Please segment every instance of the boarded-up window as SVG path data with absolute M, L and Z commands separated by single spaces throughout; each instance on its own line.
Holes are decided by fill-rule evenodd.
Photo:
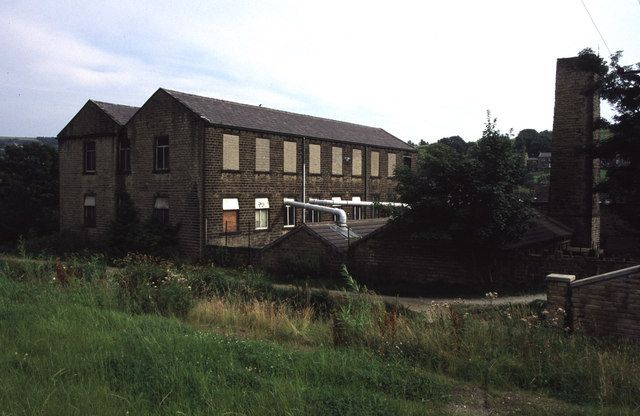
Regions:
M 321 146 L 317 144 L 309 144 L 309 174 L 321 174 Z
M 332 147 L 332 175 L 342 175 L 342 148 L 340 147 Z
M 374 177 L 378 177 L 379 175 L 379 152 L 377 151 L 372 151 L 371 154 L 371 176 Z
M 388 153 L 388 177 L 393 177 L 395 172 L 396 166 L 396 154 L 392 153 Z
M 355 176 L 361 176 L 362 174 L 362 151 L 359 149 L 353 149 L 352 156 L 352 175 Z
M 270 142 L 268 139 L 256 138 L 256 151 L 255 170 L 259 172 L 266 172 L 270 171 Z
M 237 198 L 227 198 L 223 200 L 223 208 L 222 229 L 224 233 L 233 233 L 238 232 L 238 220 L 239 204 Z
M 234 135 L 223 134 L 223 170 L 239 170 L 239 136 Z
M 283 152 L 284 150 L 284 164 L 283 168 L 285 173 L 296 173 L 296 142 L 288 141 L 284 141 Z

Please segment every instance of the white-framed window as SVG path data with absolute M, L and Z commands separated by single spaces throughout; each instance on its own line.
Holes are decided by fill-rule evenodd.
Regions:
M 268 198 L 255 198 L 255 229 L 260 230 L 269 229 L 269 202 Z
M 316 223 L 321 221 L 321 211 L 320 211 L 308 209 L 306 211 L 306 222 L 312 223 Z M 322 197 L 318 196 L 316 197 L 313 198 L 319 199 Z
M 342 157 L 343 151 L 341 147 L 337 147 L 333 146 L 332 149 L 332 175 L 341 175 L 343 174 L 342 163 Z
M 223 170 L 239 170 L 239 136 L 235 135 L 223 134 Z
M 284 208 L 284 227 L 287 228 L 294 227 L 296 223 L 296 208 L 293 206 L 289 206 L 285 205 Z M 292 199 L 294 198 L 289 198 Z
M 309 144 L 309 174 L 321 174 L 321 146 L 318 144 Z
M 361 206 L 353 206 L 352 218 L 355 220 L 360 220 L 364 218 L 363 215 L 363 207 Z M 353 202 L 361 202 L 361 198 L 356 196 L 355 196 L 351 198 Z
M 380 155 L 378 151 L 371 151 L 371 176 L 374 177 L 379 177 L 379 165 Z
M 238 225 L 239 203 L 237 198 L 224 198 L 222 202 L 223 213 L 222 222 L 222 227 L 223 233 L 237 233 L 239 230 Z

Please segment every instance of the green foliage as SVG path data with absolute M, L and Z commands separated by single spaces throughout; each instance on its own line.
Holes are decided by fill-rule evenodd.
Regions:
M 516 150 L 520 152 L 526 152 L 529 157 L 538 157 L 540 152 L 551 152 L 551 139 L 552 133 L 547 130 L 539 132 L 533 129 L 525 129 L 520 131 L 516 137 L 514 142 Z
M 55 232 L 58 228 L 58 153 L 56 148 L 36 143 L 30 143 L 19 146 L 7 146 L 0 154 L 0 242 L 11 242 L 16 240 L 19 235 L 40 235 Z
M 142 256 L 130 256 L 118 263 L 124 267 L 114 275 L 119 288 L 119 297 L 121 304 L 125 309 L 135 313 L 157 313 L 169 315 L 185 316 L 192 305 L 191 288 L 186 278 L 173 264 Z
M 400 219 L 398 224 L 412 231 L 414 236 L 436 242 L 449 242 L 459 247 L 486 250 L 495 249 L 506 243 L 517 240 L 526 229 L 531 213 L 529 206 L 530 194 L 524 187 L 525 173 L 521 157 L 508 136 L 501 134 L 488 114 L 487 122 L 481 139 L 469 145 L 465 153 L 459 153 L 454 147 L 441 143 L 423 146 L 419 149 L 417 168 L 415 172 L 408 169 L 398 169 L 399 192 L 403 200 L 411 206 Z
M 174 226 L 161 223 L 153 217 L 142 224 L 139 219 L 138 212 L 129 194 L 123 192 L 118 194 L 118 205 L 115 217 L 108 230 L 108 242 L 109 250 L 114 257 L 120 257 L 132 252 L 141 253 L 168 258 L 175 258 L 179 255 L 178 238 L 179 225 Z
M 618 52 L 611 56 L 609 65 L 602 59 L 591 52 L 587 51 L 581 54 L 582 58 L 589 62 L 601 77 L 596 87 L 601 97 L 609 102 L 616 111 L 611 121 L 601 120 L 596 127 L 606 129 L 608 134 L 606 138 L 602 140 L 595 152 L 595 156 L 608 161 L 606 175 L 606 179 L 598 186 L 598 190 L 607 194 L 607 198 L 613 202 L 613 207 L 617 213 L 634 225 L 640 228 L 640 63 L 630 66 L 623 66 L 619 64 L 622 53 Z

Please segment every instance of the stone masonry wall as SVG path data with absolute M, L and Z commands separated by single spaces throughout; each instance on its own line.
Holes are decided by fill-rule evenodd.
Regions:
M 552 145 L 552 155 L 549 200 L 549 215 L 570 227 L 574 231 L 573 244 L 582 247 L 598 247 L 600 230 L 598 196 L 591 191 L 598 176 L 599 162 L 591 158 L 588 153 L 598 139 L 598 131 L 594 129 L 594 119 L 599 118 L 599 97 L 587 91 L 592 87 L 597 75 L 579 67 L 579 58 L 566 58 L 557 60 L 555 102 Z
M 116 152 L 118 135 L 121 131 L 121 127 L 111 119 L 92 102 L 88 102 L 60 133 L 58 137 L 59 149 L 60 213 L 60 229 L 80 232 L 92 239 L 98 241 L 102 238 L 113 218 L 115 206 L 113 196 L 115 185 Z M 85 228 L 83 223 L 84 217 L 84 197 L 89 194 L 94 194 L 96 198 L 96 228 Z M 85 173 L 83 164 L 84 150 L 84 144 L 90 141 L 96 142 L 96 168 L 95 173 Z
M 547 280 L 547 294 L 548 308 L 554 309 L 561 307 L 566 310 L 569 318 L 569 324 L 575 330 L 596 336 L 618 336 L 636 339 L 640 339 L 640 265 L 576 281 L 574 275 L 548 275 Z
M 132 150 L 131 159 L 131 173 L 120 185 L 130 194 L 139 213 L 140 221 L 146 221 L 152 216 L 156 197 L 165 197 L 169 199 L 169 220 L 172 225 L 179 225 L 178 240 L 182 252 L 188 256 L 197 257 L 202 255 L 204 247 L 204 230 L 201 225 L 202 189 L 202 163 L 204 128 L 204 121 L 197 117 L 164 91 L 158 90 L 129 122 L 127 128 Z M 154 172 L 155 136 L 167 136 L 169 141 L 169 170 L 165 172 Z
M 262 247 L 292 229 L 284 227 L 284 209 L 283 198 L 293 198 L 302 202 L 303 144 L 319 144 L 321 148 L 321 174 L 307 174 L 306 192 L 307 198 L 317 198 L 330 199 L 336 196 L 346 200 L 358 195 L 362 200 L 378 195 L 383 201 L 395 192 L 396 181 L 387 175 L 386 156 L 388 152 L 396 153 L 400 164 L 403 156 L 415 157 L 414 153 L 392 149 L 374 148 L 381 153 L 380 178 L 370 178 L 370 153 L 372 148 L 368 146 L 314 139 L 305 139 L 274 134 L 210 126 L 205 131 L 205 185 L 207 240 L 210 245 L 237 247 Z M 239 171 L 222 170 L 223 134 L 239 135 Z M 239 233 L 224 235 L 222 203 L 223 198 L 237 198 L 239 203 Z M 256 148 L 256 138 L 268 139 L 270 144 L 270 172 L 255 172 Z M 265 230 L 255 230 L 255 198 L 269 198 L 269 228 Z M 284 162 L 284 141 L 296 142 L 296 173 L 285 173 L 283 168 Z M 367 159 L 363 163 L 363 176 L 352 176 L 352 153 L 354 148 L 362 150 Z M 342 146 L 342 175 L 332 175 L 332 146 Z M 296 224 L 302 223 L 302 209 L 296 208 Z M 321 221 L 332 221 L 329 214 L 321 213 Z M 348 218 L 352 218 L 352 208 L 345 208 Z M 368 208 L 364 213 L 368 218 L 373 214 Z M 350 158 L 348 163 L 344 157 Z
M 293 274 L 303 278 L 305 274 L 311 277 L 334 277 L 338 275 L 340 265 L 345 262 L 344 255 L 334 250 L 329 246 L 321 242 L 318 238 L 313 236 L 306 229 L 298 229 L 289 237 L 273 245 L 262 251 L 261 266 L 269 272 L 279 275 Z

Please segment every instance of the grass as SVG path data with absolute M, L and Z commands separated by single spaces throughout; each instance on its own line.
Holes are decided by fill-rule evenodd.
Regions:
M 302 290 L 272 290 L 258 271 L 250 269 L 232 271 L 212 268 L 183 267 L 150 261 L 132 261 L 119 272 L 106 275 L 98 258 L 66 268 L 74 278 L 61 285 L 56 263 L 21 261 L 0 261 L 0 415 L 49 414 L 363 414 L 635 414 L 640 407 L 640 346 L 619 340 L 591 339 L 562 331 L 562 314 L 543 312 L 543 305 L 500 307 L 484 309 L 435 307 L 426 314 L 417 314 L 384 304 L 353 281 L 345 280 L 350 289 L 339 302 Z M 130 288 L 156 299 L 146 311 L 136 307 Z M 173 303 L 181 305 L 186 288 L 193 295 L 185 315 Z

